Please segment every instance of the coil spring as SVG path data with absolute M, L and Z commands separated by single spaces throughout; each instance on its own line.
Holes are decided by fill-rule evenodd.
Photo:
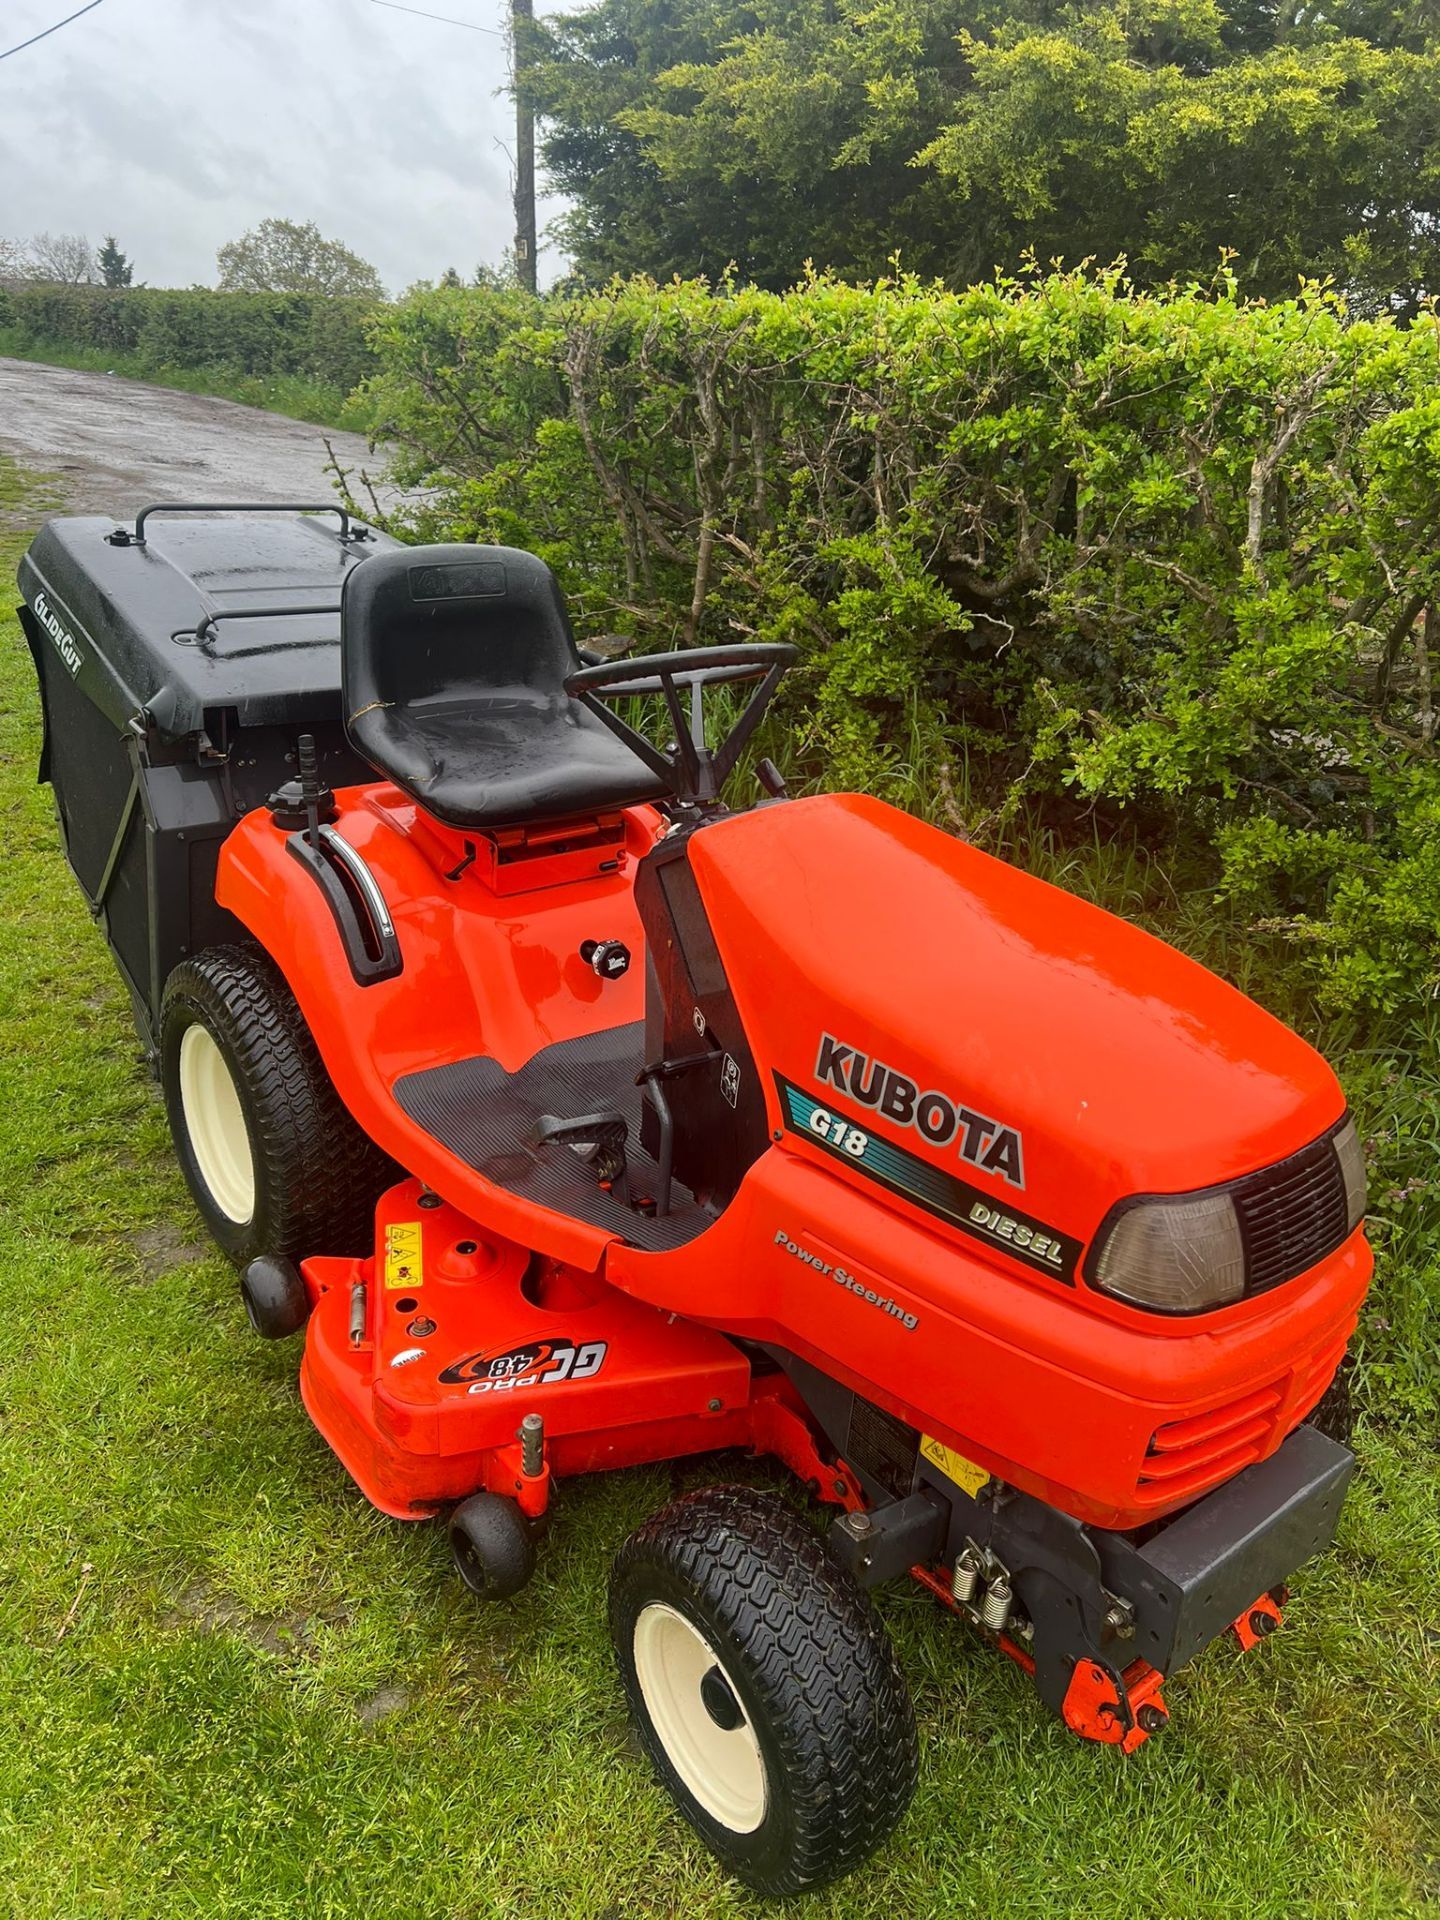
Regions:
M 1008 1623 L 1013 1603 L 1013 1591 L 1007 1578 L 1001 1575 L 990 1584 L 980 1604 L 980 1617 L 982 1625 L 987 1629 L 996 1632 L 1003 1631 Z
M 952 1578 L 952 1594 L 956 1603 L 963 1606 L 969 1605 L 973 1602 L 979 1580 L 980 1568 L 973 1554 L 968 1550 L 963 1550 L 954 1563 Z

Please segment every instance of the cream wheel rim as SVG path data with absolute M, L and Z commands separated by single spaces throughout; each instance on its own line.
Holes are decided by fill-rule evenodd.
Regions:
M 642 1608 L 634 1626 L 633 1649 L 636 1673 L 650 1722 L 672 1767 L 697 1803 L 715 1820 L 736 1834 L 753 1832 L 763 1821 L 768 1801 L 766 1771 L 759 1744 L 730 1676 L 701 1631 L 672 1607 L 655 1601 Z M 707 1697 L 736 1723 L 725 1726 L 707 1702 Z
M 204 1185 L 215 1205 L 235 1225 L 249 1224 L 255 1209 L 255 1180 L 253 1152 L 237 1087 L 223 1052 L 208 1028 L 197 1022 L 186 1028 L 181 1041 L 179 1060 L 180 1099 L 189 1144 Z

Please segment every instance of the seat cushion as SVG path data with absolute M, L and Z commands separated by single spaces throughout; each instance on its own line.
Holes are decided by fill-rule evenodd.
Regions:
M 585 706 L 565 695 L 565 678 L 580 666 L 559 586 L 549 568 L 535 556 L 511 548 L 441 545 L 379 551 L 350 570 L 342 590 L 342 685 L 348 737 L 361 755 L 438 819 L 457 828 L 483 830 L 578 816 L 663 796 L 667 787 Z
M 507 690 L 486 689 L 464 698 L 436 699 L 378 707 L 352 720 L 349 731 L 359 750 L 439 820 L 454 827 L 480 830 L 557 819 L 658 798 L 664 789 L 647 768 L 586 709 L 568 698 L 559 703 L 524 686 Z

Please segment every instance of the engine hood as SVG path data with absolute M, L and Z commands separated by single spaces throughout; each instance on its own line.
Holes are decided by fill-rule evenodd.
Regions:
M 860 1123 L 913 1172 L 917 1161 L 992 1198 L 996 1210 L 1075 1243 L 1087 1242 L 1112 1204 L 1138 1192 L 1183 1192 L 1265 1168 L 1311 1142 L 1344 1113 L 1343 1093 L 1326 1062 L 1293 1032 L 1213 974 L 1148 933 L 867 796 L 817 796 L 728 817 L 694 833 L 690 860 L 771 1107 L 771 1130 L 801 1143 L 818 1110 Z

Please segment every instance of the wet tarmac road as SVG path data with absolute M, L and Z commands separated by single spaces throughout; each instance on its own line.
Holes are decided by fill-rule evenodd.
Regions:
M 133 517 L 138 507 L 152 501 L 235 502 L 323 502 L 333 498 L 333 476 L 327 473 L 327 437 L 344 467 L 378 471 L 384 456 L 372 454 L 361 436 L 318 427 L 223 400 L 173 391 L 103 373 L 69 370 L 0 357 L 0 452 L 60 481 L 65 512 Z

